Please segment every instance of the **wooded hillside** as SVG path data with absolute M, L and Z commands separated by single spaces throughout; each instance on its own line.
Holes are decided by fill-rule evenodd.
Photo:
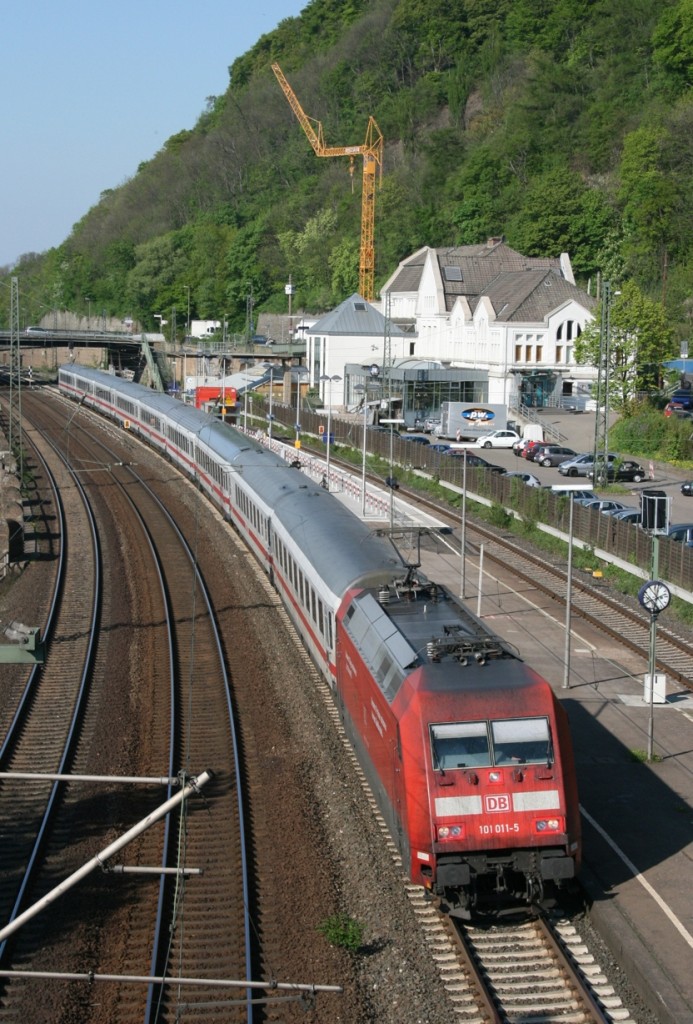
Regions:
M 318 159 L 269 68 L 278 61 L 308 116 L 321 120 L 327 145 L 361 145 L 372 114 L 385 138 L 384 177 L 376 199 L 376 290 L 403 257 L 422 245 L 453 246 L 504 234 L 512 247 L 531 256 L 569 252 L 582 285 L 600 274 L 615 283 L 631 279 L 651 298 L 664 301 L 677 337 L 688 337 L 692 313 L 690 279 L 693 256 L 693 0 L 310 0 L 300 17 L 285 20 L 231 66 L 227 93 L 210 99 L 194 130 L 178 133 L 124 185 L 105 193 L 57 250 L 24 256 L 12 272 L 20 276 L 23 322 L 35 322 L 52 307 L 84 311 L 88 294 L 93 310 L 135 317 L 152 330 L 152 313 L 177 309 L 179 329 L 187 315 L 189 287 L 192 318 L 228 318 L 233 328 L 244 330 L 249 294 L 257 310 L 286 311 L 285 285 L 291 275 L 296 291 L 293 305 L 317 312 L 334 306 L 358 288 L 361 168 L 358 161 L 351 183 L 347 158 Z M 0 289 L 0 304 L 7 305 L 9 289 Z

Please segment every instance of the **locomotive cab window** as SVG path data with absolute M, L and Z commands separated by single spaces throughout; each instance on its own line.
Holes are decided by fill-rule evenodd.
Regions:
M 487 722 L 475 722 L 451 723 L 432 725 L 430 729 L 434 769 L 442 771 L 470 767 L 489 767 L 492 763 L 488 733 Z
M 530 763 L 549 763 L 552 759 L 551 737 L 547 718 L 534 718 L 492 721 L 491 725 L 493 740 L 495 764 L 500 766 Z

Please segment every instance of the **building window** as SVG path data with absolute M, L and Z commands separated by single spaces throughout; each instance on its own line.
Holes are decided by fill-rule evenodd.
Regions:
M 582 331 L 581 325 L 577 321 L 567 320 L 558 326 L 557 332 L 556 336 L 557 340 L 570 341 L 576 339 L 581 335 Z
M 522 347 L 519 343 L 515 347 L 515 362 L 519 362 L 522 361 Z
M 532 345 L 525 345 L 525 362 L 532 362 Z
M 563 347 L 560 345 L 556 345 L 556 362 L 560 364 L 563 360 Z
M 536 361 L 541 362 L 543 358 L 543 345 L 536 345 Z

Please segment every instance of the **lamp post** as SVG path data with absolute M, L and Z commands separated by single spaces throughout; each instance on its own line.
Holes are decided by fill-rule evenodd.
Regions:
M 189 285 L 185 285 L 187 292 L 187 309 L 186 332 L 186 340 L 190 333 L 190 301 L 191 289 Z
M 341 376 L 337 375 L 332 375 L 322 374 L 319 379 L 328 384 L 328 416 L 326 446 L 326 489 L 329 490 L 330 462 L 331 428 L 331 388 L 333 382 L 338 382 L 342 380 Z
M 296 375 L 296 387 L 297 391 L 296 402 L 296 420 L 295 427 L 296 433 L 295 444 L 295 448 L 300 449 L 301 445 L 300 436 L 301 431 L 300 416 L 301 394 L 301 378 L 308 374 L 308 368 L 300 365 L 294 368 Z
M 570 682 L 570 650 L 572 603 L 572 575 L 573 541 L 574 499 L 569 494 L 569 532 L 567 578 L 566 601 L 565 626 L 564 671 L 563 688 L 569 688 Z
M 288 282 L 285 286 L 285 293 L 288 299 L 288 324 L 289 337 L 288 339 L 290 345 L 291 343 L 291 330 L 292 308 L 292 297 L 295 292 L 295 289 L 292 283 L 292 276 L 290 273 Z
M 667 608 L 671 600 L 671 592 L 665 583 L 657 580 L 658 566 L 658 536 L 653 533 L 653 578 L 642 586 L 638 594 L 639 601 L 643 608 L 650 613 L 649 658 L 649 702 L 648 740 L 647 761 L 652 762 L 654 755 L 654 701 L 656 662 L 656 628 L 658 615 Z
M 609 410 L 610 404 L 609 385 L 611 354 L 611 320 L 612 296 L 620 296 L 620 290 L 612 290 L 610 281 L 604 281 L 603 286 L 603 294 L 601 316 L 597 385 L 596 392 L 596 419 L 593 464 L 594 481 L 603 484 L 608 481 Z
M 270 365 L 269 369 L 270 387 L 269 402 L 268 425 L 268 436 L 271 448 L 272 432 L 273 410 L 273 391 L 274 371 L 274 367 Z
M 390 426 L 390 439 L 389 460 L 390 474 L 388 481 L 390 488 L 390 533 L 392 534 L 394 527 L 394 492 L 396 488 L 396 483 L 393 477 L 394 445 L 394 427 L 405 423 L 405 419 L 396 418 L 392 419 L 381 419 L 379 423 Z
M 90 331 L 91 327 L 90 320 L 91 322 L 91 298 L 87 296 L 84 296 L 88 304 L 88 313 L 87 326 L 87 330 Z
M 467 452 L 465 448 L 464 452 L 463 463 L 462 497 L 461 506 L 461 574 L 460 597 L 466 599 L 466 518 L 467 466 Z
M 366 472 L 367 450 L 367 414 L 368 410 L 367 393 L 367 387 L 364 385 L 355 385 L 354 390 L 357 394 L 362 394 L 363 410 L 362 449 L 362 475 L 361 494 L 362 516 L 365 519 L 366 503 Z

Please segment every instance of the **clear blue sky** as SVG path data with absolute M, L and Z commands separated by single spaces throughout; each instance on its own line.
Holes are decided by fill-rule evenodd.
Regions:
M 4 98 L 0 128 L 0 266 L 6 266 L 26 252 L 42 252 L 63 242 L 76 222 L 97 202 L 102 191 L 118 186 L 136 173 L 138 165 L 152 157 L 172 134 L 193 127 L 206 105 L 206 97 L 225 92 L 230 64 L 285 18 L 298 15 L 308 4 L 308 0 L 122 0 L 6 0 L 1 4 L 0 93 Z

